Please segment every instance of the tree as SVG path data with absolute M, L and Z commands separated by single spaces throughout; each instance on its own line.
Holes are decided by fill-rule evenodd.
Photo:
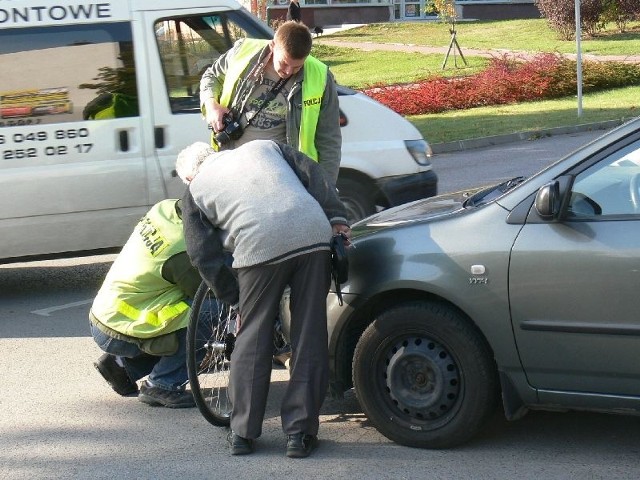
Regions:
M 620 33 L 624 33 L 626 30 L 627 23 L 635 18 L 640 16 L 640 1 L 636 0 L 604 0 L 604 8 L 602 16 L 602 20 L 604 24 L 611 22 L 615 23 Z
M 551 28 L 557 32 L 562 40 L 572 40 L 575 36 L 575 0 L 535 0 L 534 2 L 542 16 L 546 18 Z M 604 3 L 608 0 L 580 0 L 580 12 L 582 29 L 586 34 L 591 36 L 595 35 L 602 25 L 600 18 L 604 10 Z M 639 0 L 630 0 L 637 2 Z
M 434 13 L 438 15 L 441 21 L 454 25 L 457 18 L 457 11 L 455 7 L 455 0 L 427 0 L 425 9 L 427 13 Z
M 466 59 L 464 57 L 457 41 L 456 34 L 456 26 L 457 12 L 454 0 L 428 0 L 426 6 L 426 13 L 437 13 L 441 21 L 448 23 L 450 25 L 449 30 L 451 35 L 451 39 L 448 50 L 441 69 L 444 69 L 450 54 L 453 50 L 454 58 L 454 63 L 457 68 L 456 50 L 458 52 L 465 65 L 467 65 Z

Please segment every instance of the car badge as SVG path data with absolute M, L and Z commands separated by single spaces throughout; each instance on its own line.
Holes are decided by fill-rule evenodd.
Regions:
M 488 277 L 484 276 L 486 272 L 486 269 L 484 265 L 472 265 L 470 268 L 470 272 L 472 276 L 469 279 L 469 284 L 488 284 Z

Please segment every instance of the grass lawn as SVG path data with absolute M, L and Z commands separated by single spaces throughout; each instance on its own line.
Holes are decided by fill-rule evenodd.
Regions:
M 489 59 L 481 57 L 465 57 L 468 64 L 465 68 L 453 68 L 442 70 L 444 55 L 434 54 L 422 54 L 382 51 L 365 52 L 351 48 L 334 47 L 326 45 L 314 45 L 312 54 L 327 64 L 333 73 L 338 83 L 356 89 L 362 89 L 371 85 L 406 83 L 438 76 L 448 76 L 469 75 L 480 72 L 488 65 Z
M 640 115 L 640 85 L 587 94 L 583 98 L 583 115 L 577 117 L 577 97 L 509 105 L 492 106 L 408 117 L 431 144 L 525 131 L 531 131 L 562 126 L 570 126 L 609 120 L 627 119 Z M 444 55 L 361 50 L 329 46 L 316 43 L 313 54 L 328 64 L 339 83 L 358 90 L 370 85 L 406 83 L 437 76 L 452 76 L 471 75 L 485 68 L 489 59 L 464 55 L 469 66 L 462 68 L 449 67 L 441 69 Z M 462 22 L 457 25 L 459 42 L 464 53 L 464 48 L 501 49 L 534 52 L 552 52 L 575 53 L 575 41 L 560 41 L 544 19 Z M 448 25 L 437 22 L 421 21 L 376 24 L 345 30 L 325 37 L 330 39 L 384 43 L 405 43 L 447 47 L 450 40 Z M 629 33 L 619 34 L 611 25 L 594 39 L 582 39 L 583 52 L 604 55 L 640 55 L 640 21 L 628 24 Z
M 464 54 L 464 49 L 502 49 L 531 52 L 547 52 L 576 53 L 576 43 L 572 40 L 566 41 L 560 40 L 555 32 L 548 25 L 545 19 L 528 19 L 522 20 L 484 21 L 461 22 L 456 25 L 457 39 Z M 447 47 L 450 41 L 449 26 L 439 22 L 422 21 L 372 24 L 335 33 L 327 37 L 336 40 L 388 43 L 398 43 Z M 614 24 L 609 24 L 606 29 L 593 38 L 583 38 L 581 42 L 583 53 L 602 55 L 640 55 L 640 22 L 629 22 L 626 33 L 618 33 Z
M 640 86 L 635 86 L 584 95 L 582 105 L 583 109 L 581 118 L 577 116 L 577 98 L 572 98 L 468 109 L 434 114 L 413 116 L 407 117 L 431 144 L 518 132 L 532 131 L 563 126 L 571 126 L 610 120 L 629 119 L 640 115 Z

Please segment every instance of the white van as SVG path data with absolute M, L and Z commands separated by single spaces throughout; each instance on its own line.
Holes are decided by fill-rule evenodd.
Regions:
M 239 37 L 271 38 L 273 31 L 233 0 L 116 0 L 94 1 L 62 0 L 52 3 L 42 0 L 0 0 L 0 260 L 7 262 L 27 257 L 67 255 L 122 246 L 142 214 L 159 199 L 182 196 L 185 186 L 172 174 L 177 153 L 192 141 L 208 141 L 209 133 L 199 111 L 198 89 L 201 72 Z M 338 187 L 353 219 L 373 213 L 376 204 L 385 207 L 436 194 L 437 180 L 428 158 L 429 147 L 416 128 L 400 116 L 360 93 L 340 88 L 343 151 Z

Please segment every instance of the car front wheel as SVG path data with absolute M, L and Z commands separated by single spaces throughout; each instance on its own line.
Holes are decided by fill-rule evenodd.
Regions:
M 496 369 L 486 342 L 461 314 L 449 306 L 430 302 L 411 302 L 390 308 L 377 317 L 362 335 L 355 349 L 353 365 L 353 377 L 356 394 L 364 412 L 372 423 L 383 435 L 402 445 L 424 448 L 445 448 L 458 445 L 470 439 L 481 427 L 484 421 L 495 408 L 498 390 Z

